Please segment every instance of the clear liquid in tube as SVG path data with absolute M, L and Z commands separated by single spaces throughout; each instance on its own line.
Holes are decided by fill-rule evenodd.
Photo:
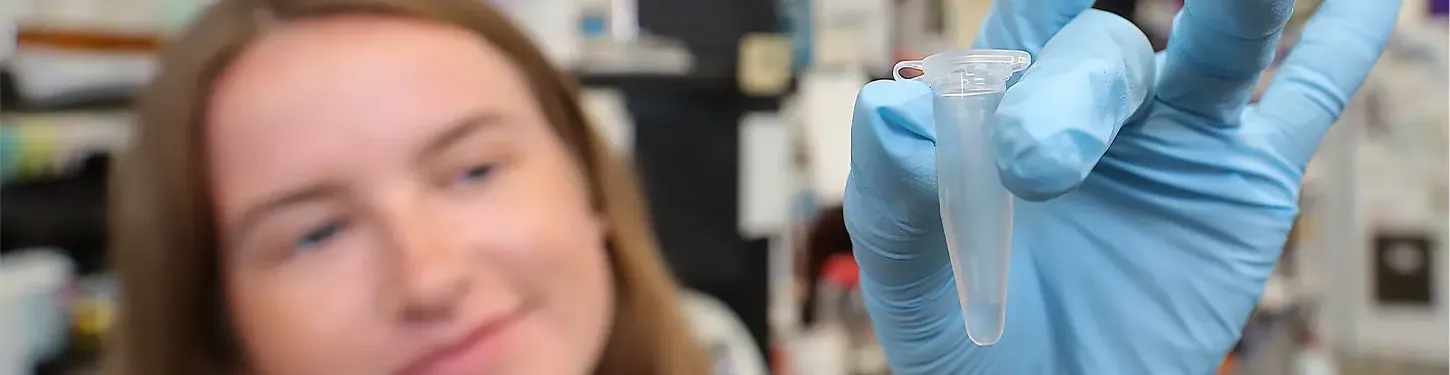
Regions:
M 937 134 L 935 157 L 941 213 L 957 289 L 968 335 L 974 344 L 985 346 L 994 344 L 1001 338 L 1005 322 L 1005 306 L 1011 245 L 1012 197 L 1000 182 L 990 143 L 995 111 L 1004 93 L 994 90 L 958 90 L 934 95 L 934 118 Z

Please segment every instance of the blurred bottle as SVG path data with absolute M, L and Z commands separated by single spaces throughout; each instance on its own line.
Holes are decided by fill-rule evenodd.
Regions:
M 610 13 L 611 9 L 609 1 L 603 0 L 582 0 L 578 5 L 580 10 L 579 21 L 579 34 L 586 40 L 596 40 L 608 38 L 612 27 Z
M 1294 354 L 1292 375 L 1340 375 L 1332 354 L 1329 350 L 1319 346 L 1312 346 L 1299 349 L 1301 350 Z
M 19 22 L 31 14 L 34 0 L 6 0 L 0 2 L 0 63 L 6 60 L 15 47 L 15 40 Z
M 846 367 L 850 375 L 884 375 L 889 373 L 882 348 L 877 340 L 868 314 L 864 305 L 864 299 L 859 286 L 859 268 L 852 256 L 848 254 L 840 254 L 829 259 L 823 268 L 822 281 L 817 288 L 817 324 L 838 327 L 844 330 L 846 343 L 843 357 L 847 362 Z
M 792 38 L 792 73 L 798 73 L 804 70 L 810 65 L 812 57 L 812 13 L 811 0 L 778 0 L 778 11 L 783 32 Z
M 158 5 L 156 9 L 160 12 L 156 17 L 158 30 L 164 35 L 174 35 L 188 28 L 206 7 L 210 6 L 213 0 L 152 0 Z
M 14 371 L 18 368 L 23 370 L 19 374 L 28 373 L 30 368 L 44 360 L 52 358 L 63 352 L 66 345 L 67 298 L 66 292 L 74 277 L 74 263 L 61 251 L 54 249 L 18 250 L 0 257 L 0 363 L 0 372 Z

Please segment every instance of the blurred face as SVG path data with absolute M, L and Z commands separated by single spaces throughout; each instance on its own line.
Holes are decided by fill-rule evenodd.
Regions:
M 420 21 L 372 17 L 341 17 L 283 25 L 247 50 L 220 78 L 210 103 L 206 143 L 221 240 L 224 280 L 232 322 L 246 352 L 247 372 L 274 375 L 359 374 L 579 374 L 591 371 L 607 336 L 614 301 L 601 220 L 591 208 L 585 175 L 548 124 L 522 74 L 494 46 L 463 30 Z

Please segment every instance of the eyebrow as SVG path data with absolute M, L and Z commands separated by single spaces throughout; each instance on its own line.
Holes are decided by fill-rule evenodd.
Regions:
M 424 160 L 429 159 L 446 150 L 475 133 L 484 128 L 503 123 L 502 117 L 496 114 L 483 112 L 484 113 L 476 113 L 453 122 L 443 131 L 433 136 L 418 153 L 418 160 Z

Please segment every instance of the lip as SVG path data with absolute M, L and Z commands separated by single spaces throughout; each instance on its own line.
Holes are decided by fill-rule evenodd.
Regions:
M 499 338 L 526 316 L 526 311 L 516 311 L 505 316 L 487 321 L 467 333 L 442 345 L 432 348 L 408 363 L 399 374 L 410 375 L 446 375 L 478 372 L 477 367 L 495 361 L 500 351 Z

